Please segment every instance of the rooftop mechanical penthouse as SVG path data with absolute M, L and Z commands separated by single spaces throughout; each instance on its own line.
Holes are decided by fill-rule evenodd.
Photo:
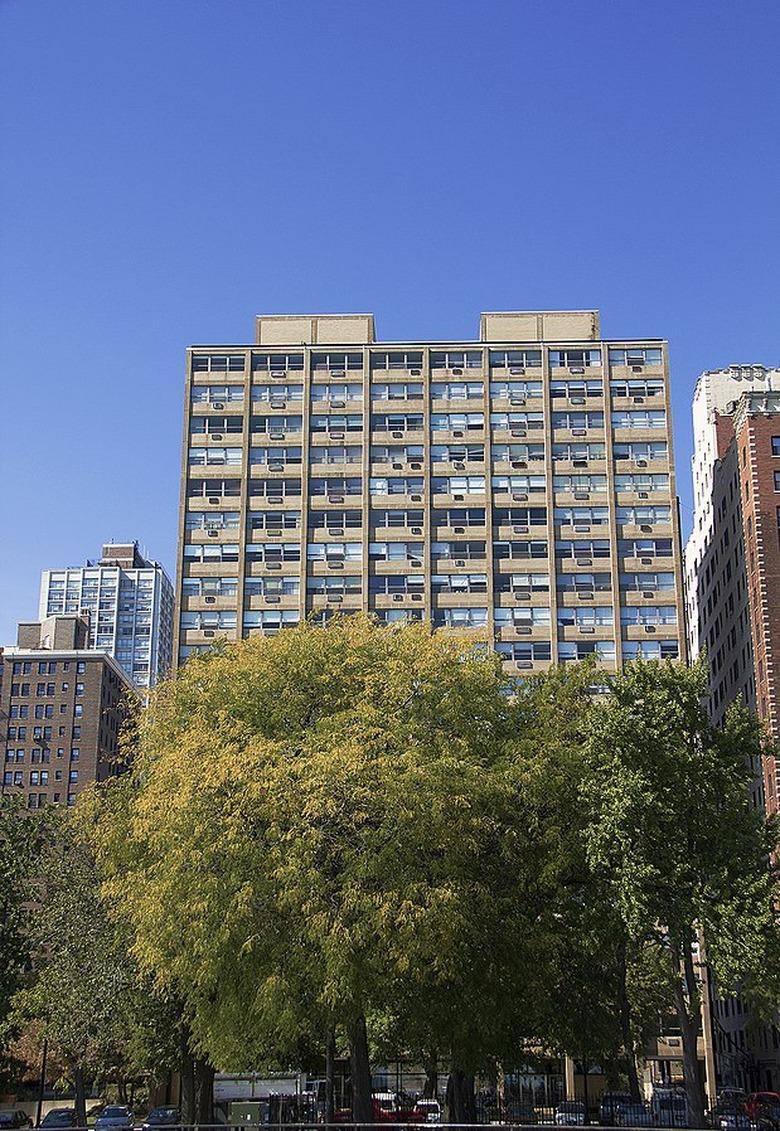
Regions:
M 357 610 L 370 611 L 385 623 L 428 618 L 437 628 L 488 629 L 509 670 L 531 671 L 594 654 L 605 669 L 614 670 L 634 658 L 680 658 L 684 652 L 683 605 L 666 343 L 660 339 L 603 340 L 596 311 L 489 313 L 481 315 L 479 341 L 377 342 L 372 314 L 258 316 L 255 345 L 199 346 L 187 350 L 176 650 L 180 661 L 224 636 L 230 639 Z

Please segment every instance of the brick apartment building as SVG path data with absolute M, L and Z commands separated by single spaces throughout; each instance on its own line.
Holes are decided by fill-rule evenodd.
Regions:
M 119 664 L 104 652 L 87 648 L 89 627 L 86 621 L 76 616 L 54 616 L 39 622 L 19 623 L 17 646 L 4 648 L 2 683 L 0 687 L 0 723 L 5 739 L 4 766 L 0 793 L 21 795 L 31 810 L 48 804 L 73 805 L 81 791 L 92 782 L 103 780 L 119 770 L 119 734 L 124 712 L 122 700 L 133 685 Z

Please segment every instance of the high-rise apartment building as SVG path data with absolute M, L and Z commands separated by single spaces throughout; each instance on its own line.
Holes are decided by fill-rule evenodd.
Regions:
M 82 789 L 119 771 L 118 742 L 123 715 L 122 700 L 132 685 L 124 670 L 108 654 L 88 647 L 88 623 L 77 616 L 55 616 L 39 622 L 19 624 L 17 646 L 4 648 L 4 676 L 0 690 L 0 725 L 6 740 L 1 793 L 24 796 L 27 807 L 33 809 L 49 804 L 73 805 Z
M 597 312 L 483 313 L 479 341 L 376 342 L 372 315 L 260 316 L 253 345 L 191 347 L 187 353 L 176 651 L 180 661 L 221 637 L 230 639 L 352 610 L 368 610 L 384 622 L 427 618 L 436 626 L 488 630 L 510 670 L 523 673 L 592 655 L 609 671 L 636 657 L 679 658 L 684 652 L 683 603 L 666 344 L 660 340 L 602 340 Z
M 104 649 L 117 660 L 138 688 L 150 688 L 170 670 L 172 658 L 173 621 L 173 586 L 161 564 L 145 559 L 140 553 L 137 542 L 123 544 L 104 544 L 100 558 L 81 567 L 42 571 L 39 612 L 40 618 L 57 615 L 79 615 L 89 618 L 89 647 Z
M 693 465 L 694 497 L 693 527 L 685 549 L 687 617 L 690 653 L 694 656 L 706 651 L 710 689 L 710 713 L 714 723 L 722 724 L 729 706 L 738 698 L 762 717 L 774 738 L 780 738 L 775 663 L 780 650 L 780 370 L 757 365 L 736 365 L 704 373 L 698 378 L 693 401 L 694 448 Z M 753 1089 L 777 1087 L 780 1080 L 780 1032 L 776 1026 L 756 1025 L 739 997 L 714 1001 L 715 1044 L 720 1082 Z M 754 766 L 753 803 L 774 815 L 780 808 L 776 760 L 767 758 Z

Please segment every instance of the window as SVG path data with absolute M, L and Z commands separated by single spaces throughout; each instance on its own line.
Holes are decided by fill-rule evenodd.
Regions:
M 326 496 L 336 501 L 340 500 L 345 496 L 362 494 L 362 477 L 345 477 L 333 476 L 335 477 L 321 478 L 315 477 L 311 478 L 309 484 L 311 496 Z
M 449 477 L 432 477 L 432 493 L 437 494 L 485 494 L 485 476 L 451 476 Z
M 297 543 L 255 543 L 246 545 L 246 557 L 248 562 L 270 562 L 300 561 L 301 546 Z
M 240 465 L 242 460 L 242 449 L 238 447 L 234 448 L 214 447 L 205 447 L 201 448 L 190 448 L 189 453 L 189 465 Z
M 326 529 L 331 530 L 345 528 L 360 528 L 362 524 L 362 515 L 360 511 L 354 510 L 343 511 L 339 510 L 324 511 L 312 510 L 309 515 L 309 524 L 312 529 Z
M 243 372 L 245 364 L 245 358 L 242 354 L 216 355 L 195 354 L 192 358 L 192 372 Z
M 586 398 L 599 398 L 603 396 L 604 387 L 601 379 L 586 379 L 554 379 L 550 381 L 550 394 L 552 399 L 568 399 L 576 403 L 583 403 Z
M 528 430 L 537 430 L 542 428 L 544 418 L 542 412 L 524 412 L 490 412 L 490 424 L 493 429 Z
M 363 417 L 359 414 L 336 414 L 318 415 L 314 414 L 311 418 L 311 433 L 359 432 L 363 430 Z
M 197 385 L 192 388 L 191 400 L 193 404 L 200 403 L 220 403 L 243 402 L 244 394 L 244 385 Z
M 299 371 L 304 369 L 304 353 L 252 353 L 252 372 L 264 371 L 271 372 Z
M 522 350 L 491 350 L 489 352 L 489 361 L 491 368 L 524 368 L 541 368 L 542 358 L 541 350 L 532 349 Z
M 208 434 L 219 440 L 221 433 L 240 433 L 243 429 L 243 417 L 239 415 L 231 416 L 210 416 L 197 416 L 192 418 L 190 424 L 190 432 L 194 435 Z
M 302 460 L 302 449 L 296 446 L 278 447 L 251 447 L 250 452 L 250 465 L 257 465 L 265 464 L 272 470 L 281 470 L 287 465 L 299 465 Z
M 773 436 L 771 440 L 772 448 L 772 452 L 773 456 L 780 456 L 780 436 Z
M 322 370 L 334 371 L 359 370 L 363 368 L 363 356 L 361 352 L 335 352 L 331 353 L 313 353 L 312 358 L 312 370 Z
M 374 414 L 371 419 L 371 426 L 374 431 L 383 432 L 392 432 L 404 433 L 408 431 L 421 431 L 423 426 L 423 417 L 421 413 L 393 413 L 391 414 Z
M 371 384 L 371 400 L 400 400 L 421 399 L 423 395 L 423 387 L 421 382 L 376 382 Z
M 661 409 L 635 410 L 617 410 L 613 411 L 612 424 L 614 429 L 663 429 L 666 424 L 666 417 L 665 410 Z
M 484 395 L 484 382 L 433 382 L 430 387 L 432 399 L 457 400 L 481 400 Z
M 302 429 L 302 415 L 279 415 L 277 416 L 251 416 L 251 433 L 267 433 L 271 439 L 284 439 L 287 433 L 300 433 Z M 240 462 L 240 458 L 236 462 Z
M 539 559 L 546 558 L 548 554 L 548 543 L 543 540 L 496 541 L 494 545 L 494 556 L 496 560 L 513 559 Z
M 422 351 L 392 352 L 383 352 L 377 351 L 370 354 L 371 369 L 380 370 L 401 370 L 420 369 L 422 365 Z
M 300 580 L 296 577 L 260 577 L 256 578 L 246 578 L 244 592 L 246 597 L 261 596 L 298 596 L 300 589 Z
M 615 641 L 561 641 L 558 645 L 558 658 L 561 663 L 583 660 L 591 655 L 601 661 L 615 661 Z
M 300 401 L 303 397 L 303 384 L 254 384 L 251 391 L 251 398 L 253 402 L 270 402 L 273 408 L 275 402 Z
M 549 606 L 534 606 L 526 608 L 504 608 L 498 607 L 494 609 L 494 621 L 497 627 L 504 629 L 512 629 L 526 625 L 543 626 L 549 625 L 551 619 Z
M 188 485 L 188 497 L 207 497 L 211 496 L 222 497 L 238 497 L 241 492 L 241 481 L 237 479 L 220 479 L 191 479 Z
M 359 401 L 363 398 L 363 385 L 357 381 L 348 383 L 314 383 L 311 388 L 311 402 L 318 402 L 333 403 L 335 407 L 343 407 L 343 403 L 348 400 Z M 339 406 L 334 402 L 343 402 Z M 422 395 L 421 386 L 419 395 Z
M 679 642 L 675 639 L 663 639 L 665 640 L 635 641 L 622 641 L 623 656 L 626 661 L 635 660 L 652 660 L 675 659 L 679 658 Z
M 424 481 L 421 477 L 371 477 L 369 481 L 369 495 L 416 494 L 422 494 Z
M 557 587 L 564 592 L 589 592 L 596 591 L 603 592 L 611 590 L 611 575 L 607 573 L 568 573 L 557 575 Z
M 611 627 L 613 623 L 613 610 L 611 606 L 577 605 L 579 606 L 558 606 L 557 621 L 560 627 Z
M 424 542 L 385 542 L 375 543 L 371 542 L 369 546 L 369 557 L 371 561 L 405 561 L 409 560 L 416 564 L 421 564 L 424 551 Z
M 581 492 L 586 496 L 590 493 L 605 493 L 607 488 L 607 480 L 605 475 L 593 474 L 553 475 L 553 485 L 555 492 L 567 492 L 574 493 L 578 498 Z
M 780 471 L 774 471 L 774 491 L 780 491 Z
M 549 641 L 517 641 L 496 644 L 496 651 L 504 660 L 522 663 L 534 661 L 549 661 L 551 657 L 551 645 Z
M 569 430 L 575 433 L 587 431 L 593 429 L 604 429 L 604 413 L 596 411 L 591 412 L 579 411 L 557 411 L 552 413 L 552 425 L 554 429 L 562 429 Z
M 310 460 L 313 465 L 324 464 L 359 463 L 362 456 L 362 448 L 358 445 L 325 445 L 321 446 L 312 446 L 310 450 Z
M 454 432 L 476 431 L 484 429 L 484 413 L 480 412 L 472 413 L 431 413 L 431 431 L 445 431 Z
M 186 611 L 181 614 L 181 630 L 230 630 L 236 628 L 236 610 L 197 610 L 195 611 Z
M 311 561 L 349 561 L 358 562 L 362 561 L 362 542 L 352 543 L 310 543 L 307 547 L 307 559 Z
M 621 611 L 621 623 L 626 626 L 649 625 L 677 625 L 677 614 L 675 606 L 640 605 L 624 607 Z
M 663 381 L 659 378 L 643 378 L 641 379 L 630 379 L 624 380 L 614 379 L 610 381 L 610 389 L 614 397 L 635 397 L 640 398 L 661 396 L 664 391 Z
M 438 627 L 461 628 L 467 629 L 472 628 L 484 627 L 487 622 L 487 608 L 451 608 L 434 610 L 433 619 L 434 626 Z
M 243 627 L 248 631 L 259 629 L 265 632 L 272 632 L 299 623 L 300 615 L 297 610 L 252 610 L 244 612 Z
M 495 380 L 490 381 L 490 395 L 494 398 L 524 399 L 533 398 L 540 398 L 542 394 L 542 381 Z
M 459 559 L 464 560 L 483 560 L 486 558 L 485 541 L 450 541 L 440 542 L 436 541 L 431 544 L 431 556 L 435 560 Z
M 546 488 L 546 480 L 544 475 L 516 475 L 506 476 L 498 475 L 491 478 L 492 485 L 494 492 L 511 492 L 520 494 L 544 492 Z
M 625 348 L 614 348 L 610 347 L 608 353 L 610 363 L 614 365 L 661 365 L 662 353 L 661 349 L 656 347 L 644 348 L 633 347 Z
M 576 369 L 601 365 L 601 351 L 597 349 L 566 349 L 564 350 L 550 350 L 549 355 L 550 368 L 567 367 Z
M 482 368 L 482 351 L 431 351 L 430 358 L 431 369 L 449 369 Z
M 460 593 L 485 593 L 487 589 L 487 574 L 436 574 L 431 579 L 433 592 Z

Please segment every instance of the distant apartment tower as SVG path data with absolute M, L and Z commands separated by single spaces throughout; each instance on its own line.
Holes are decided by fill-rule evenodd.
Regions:
M 694 437 L 694 525 L 685 550 L 689 645 L 693 657 L 706 650 L 709 667 L 711 716 L 720 724 L 730 704 L 739 697 L 759 714 L 775 737 L 780 737 L 775 661 L 780 654 L 780 370 L 757 365 L 736 365 L 702 374 L 697 382 L 693 405 Z M 763 800 L 770 815 L 780 808 L 775 764 L 766 760 L 763 769 Z
M 28 808 L 35 809 L 48 804 L 72 805 L 87 785 L 107 778 L 120 770 L 118 741 L 123 714 L 122 699 L 133 685 L 124 671 L 111 656 L 88 647 L 88 623 L 77 616 L 56 616 L 33 623 L 19 624 L 17 646 L 4 648 L 4 676 L 0 690 L 0 725 L 6 740 L 1 793 L 22 796 Z
M 706 653 L 709 671 L 711 718 L 720 725 L 730 705 L 739 698 L 763 719 L 773 737 L 779 738 L 775 665 L 780 652 L 780 369 L 755 365 L 733 365 L 700 374 L 693 400 L 694 449 L 693 461 L 694 523 L 685 551 L 687 618 L 690 654 Z M 756 1025 L 739 997 L 714 1000 L 715 1045 L 720 1082 L 752 1089 L 776 1088 L 780 1079 L 780 1033 L 776 1026 Z M 754 766 L 753 803 L 771 815 L 780 811 L 776 760 L 768 757 Z
M 161 564 L 143 558 L 136 542 L 122 544 L 104 544 L 100 558 L 80 567 L 42 571 L 39 612 L 41 618 L 56 615 L 79 615 L 89 618 L 89 647 L 107 650 L 121 665 L 138 688 L 150 688 L 171 669 L 173 622 L 173 586 Z
M 479 341 L 376 342 L 373 315 L 260 316 L 253 345 L 191 347 L 187 353 L 178 573 L 176 654 L 180 661 L 218 639 L 272 632 L 310 616 L 324 620 L 338 612 L 369 611 L 384 623 L 427 618 L 436 626 L 488 630 L 509 671 L 521 673 L 592 655 L 610 671 L 635 657 L 678 658 L 684 654 L 682 579 L 672 446 L 667 349 L 663 340 L 602 340 L 597 312 L 483 313 Z

